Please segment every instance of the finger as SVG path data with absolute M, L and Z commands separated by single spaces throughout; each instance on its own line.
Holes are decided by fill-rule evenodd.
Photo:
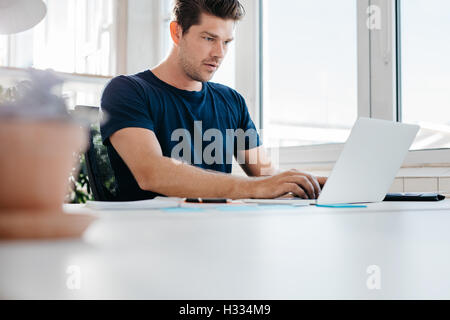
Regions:
M 294 194 L 294 195 L 303 199 L 308 199 L 308 196 L 305 192 L 298 184 L 294 183 L 285 183 L 284 186 L 284 193 L 288 193 L 290 192 Z
M 282 172 L 282 174 L 281 175 L 286 177 L 298 174 L 298 172 L 294 169 L 293 169 L 286 171 Z
M 321 188 L 319 183 L 316 177 L 312 175 L 308 174 L 305 174 L 305 175 L 311 183 L 313 185 L 316 196 L 318 197 L 321 191 Z
M 320 183 L 319 182 L 316 177 L 312 175 L 307 173 L 301 172 L 295 169 L 292 169 L 289 171 L 288 172 L 294 175 L 299 175 L 304 176 L 309 180 L 312 185 L 314 189 L 315 197 L 313 198 L 317 198 L 319 195 L 321 191 Z
M 327 177 L 318 177 L 317 179 L 321 187 L 323 188 L 327 180 Z
M 288 178 L 287 182 L 294 183 L 295 183 L 299 186 L 306 192 L 310 199 L 314 199 L 316 198 L 314 188 L 310 181 L 309 181 L 307 177 L 300 175 L 293 175 L 295 176 L 288 177 Z

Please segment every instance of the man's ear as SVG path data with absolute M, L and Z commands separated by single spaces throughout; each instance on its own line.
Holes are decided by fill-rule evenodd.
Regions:
M 170 24 L 170 31 L 171 37 L 176 46 L 177 44 L 178 46 L 180 39 L 181 41 L 182 33 L 182 29 L 180 25 L 175 21 L 172 21 Z

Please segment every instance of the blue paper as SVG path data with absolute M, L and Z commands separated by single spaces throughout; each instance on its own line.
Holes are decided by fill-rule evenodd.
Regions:
M 338 204 L 324 205 L 320 205 L 318 204 L 315 206 L 319 207 L 328 208 L 367 208 L 367 206 L 365 205 L 361 205 L 343 204 Z

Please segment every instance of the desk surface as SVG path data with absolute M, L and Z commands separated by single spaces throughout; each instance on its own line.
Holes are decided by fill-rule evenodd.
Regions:
M 99 216 L 80 240 L 0 242 L 0 298 L 87 299 L 95 298 L 108 299 L 360 299 L 450 299 L 450 200 L 437 203 L 390 203 L 372 204 L 366 209 L 335 209 L 307 207 L 286 210 L 242 211 L 220 211 L 209 209 L 202 212 L 114 211 L 95 213 Z M 380 271 L 380 289 L 368 290 L 367 282 L 370 276 L 366 268 L 376 264 Z M 80 206 L 67 205 L 64 209 L 68 212 L 90 212 Z M 74 282 L 80 284 L 79 288 L 73 286 Z

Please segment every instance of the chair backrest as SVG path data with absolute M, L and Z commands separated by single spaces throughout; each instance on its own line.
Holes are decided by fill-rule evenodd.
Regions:
M 89 182 L 95 201 L 118 201 L 118 185 L 112 168 L 110 162 L 107 149 L 103 144 L 100 132 L 100 123 L 98 121 L 90 126 L 89 146 L 85 154 L 86 167 L 87 169 Z M 96 113 L 98 119 L 99 111 L 99 107 L 81 106 L 76 106 L 73 113 L 77 114 Z

